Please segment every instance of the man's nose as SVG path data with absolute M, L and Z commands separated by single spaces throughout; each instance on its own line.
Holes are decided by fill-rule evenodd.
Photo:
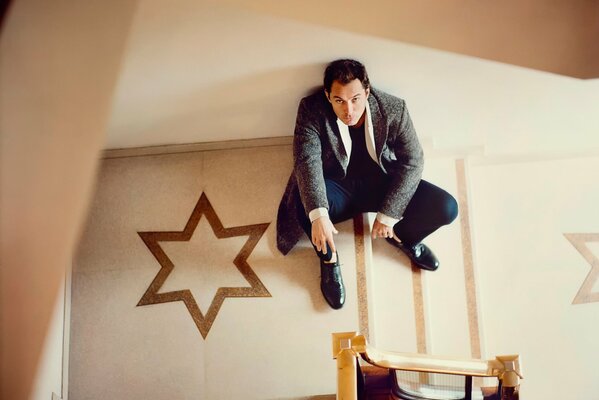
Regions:
M 353 105 L 350 103 L 346 103 L 345 110 L 345 111 L 347 114 L 351 114 L 353 110 Z

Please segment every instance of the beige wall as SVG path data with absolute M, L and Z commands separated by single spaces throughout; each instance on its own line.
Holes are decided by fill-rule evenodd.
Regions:
M 564 152 L 574 154 L 599 148 L 599 114 L 594 110 L 599 102 L 599 80 L 581 80 L 487 60 L 420 47 L 378 37 L 291 19 L 224 4 L 179 0 L 176 7 L 166 7 L 163 2 L 148 0 L 139 5 L 117 90 L 114 111 L 111 117 L 106 147 L 114 148 L 291 135 L 298 100 L 312 88 L 320 84 L 324 65 L 337 57 L 354 57 L 363 61 L 369 69 L 373 85 L 405 98 L 421 138 L 433 142 L 436 149 L 483 148 L 490 154 L 554 154 Z
M 1 165 L 0 224 L 1 245 L 0 296 L 2 334 L 1 339 L 1 398 L 26 399 L 30 394 L 48 327 L 66 267 L 69 263 L 92 185 L 98 152 L 103 144 L 106 122 L 123 49 L 136 1 L 119 1 L 99 2 L 24 0 L 13 3 L 6 18 L 1 40 L 0 83 L 1 87 L 0 144 Z

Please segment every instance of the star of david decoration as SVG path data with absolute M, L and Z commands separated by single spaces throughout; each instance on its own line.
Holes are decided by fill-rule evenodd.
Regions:
M 206 195 L 202 193 L 183 231 L 141 232 L 137 233 L 162 267 L 136 306 L 141 306 L 171 302 L 182 301 L 185 305 L 203 338 L 206 338 L 226 297 L 272 297 L 269 292 L 248 264 L 247 260 L 258 242 L 268 227 L 269 223 L 224 228 Z M 248 236 L 247 240 L 233 261 L 239 271 L 251 286 L 249 287 L 219 287 L 206 313 L 202 312 L 189 289 L 168 292 L 158 293 L 175 266 L 158 243 L 160 242 L 177 241 L 189 241 L 199 223 L 202 216 L 206 217 L 215 235 L 219 239 L 241 236 Z
M 586 277 L 572 303 L 573 304 L 582 304 L 586 303 L 599 302 L 599 292 L 592 292 L 593 287 L 599 278 L 599 258 L 593 254 L 586 244 L 589 242 L 599 242 L 599 233 L 564 233 L 564 235 L 568 240 L 591 266 L 591 269 Z

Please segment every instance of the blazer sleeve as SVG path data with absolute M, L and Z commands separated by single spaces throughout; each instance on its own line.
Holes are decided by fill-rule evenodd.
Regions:
M 323 171 L 322 154 L 322 144 L 316 120 L 315 110 L 311 110 L 305 98 L 299 104 L 293 143 L 294 171 L 302 203 L 307 214 L 314 209 L 322 207 L 328 209 L 328 204 Z
M 421 179 L 424 164 L 423 152 L 418 139 L 405 102 L 401 99 L 399 113 L 399 121 L 391 124 L 389 128 L 389 136 L 391 140 L 387 142 L 388 147 L 382 155 L 383 166 L 391 178 L 390 186 L 379 211 L 383 214 L 397 219 L 401 218 L 408 204 L 415 192 Z

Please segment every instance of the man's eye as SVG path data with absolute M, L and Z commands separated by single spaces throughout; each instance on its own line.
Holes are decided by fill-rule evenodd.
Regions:
M 342 104 L 344 102 L 341 100 L 336 100 L 337 105 L 338 104 Z
M 356 103 L 358 100 L 358 98 L 353 98 L 352 101 L 354 103 Z

